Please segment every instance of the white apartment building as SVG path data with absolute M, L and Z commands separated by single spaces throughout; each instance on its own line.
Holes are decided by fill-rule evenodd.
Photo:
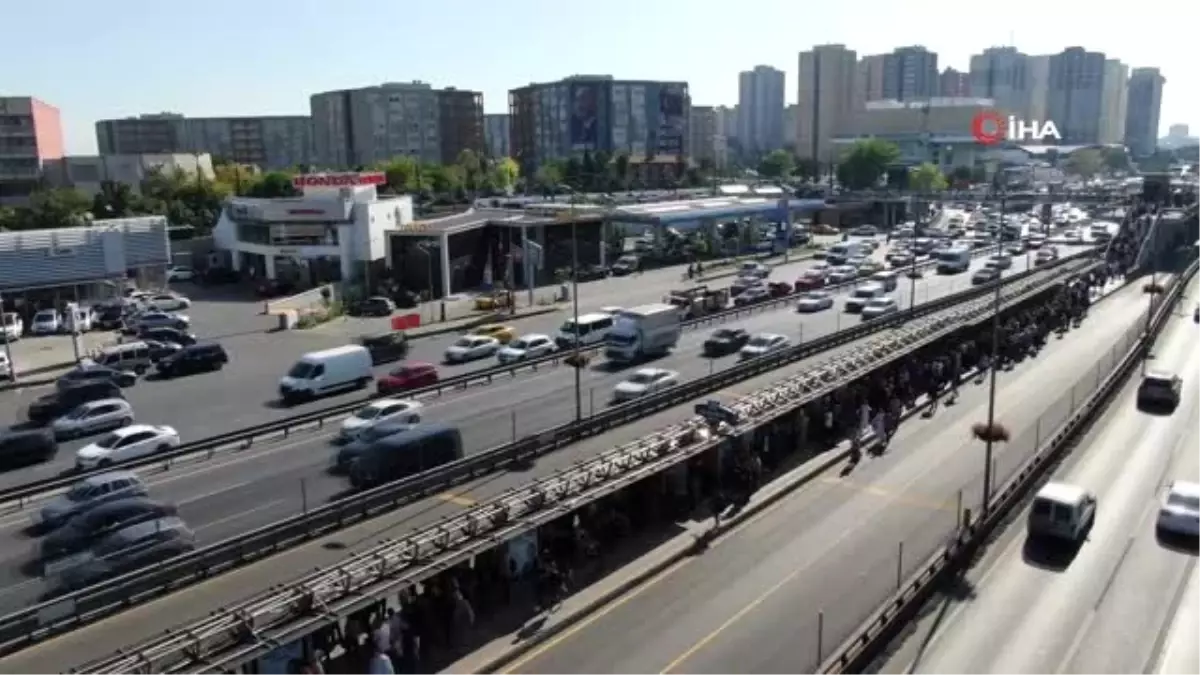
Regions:
M 739 77 L 739 140 L 744 151 L 754 154 L 762 154 L 781 148 L 784 140 L 783 117 L 785 102 L 785 72 L 761 64 L 750 71 L 742 72 Z
M 1104 78 L 1102 92 L 1102 114 L 1098 142 L 1105 144 L 1124 143 L 1128 98 L 1129 67 L 1117 59 L 1107 59 L 1104 65 Z

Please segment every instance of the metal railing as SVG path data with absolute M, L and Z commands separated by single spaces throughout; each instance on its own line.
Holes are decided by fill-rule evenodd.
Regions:
M 722 439 L 713 436 L 701 418 L 695 417 L 609 451 L 554 475 L 531 482 L 403 538 L 386 541 L 339 564 L 247 602 L 220 611 L 136 649 L 84 667 L 87 672 L 165 672 L 199 662 L 212 669 L 240 663 L 308 633 L 334 617 L 358 610 L 360 604 L 417 582 L 554 519 L 585 504 L 714 447 Z M 912 322 L 731 404 L 741 419 L 729 433 L 737 435 L 794 411 L 811 400 L 835 390 L 904 355 L 964 327 L 985 320 L 997 307 L 991 295 L 972 299 Z M 1071 265 L 1036 271 L 1003 289 L 1002 306 L 1011 306 L 1045 291 L 1051 285 L 1091 266 L 1084 260 Z M 161 571 L 121 578 L 89 592 L 108 595 L 96 617 L 120 609 L 119 597 L 134 602 L 149 595 Z M 339 505 L 329 505 L 316 524 L 300 517 L 259 532 L 259 537 L 298 540 L 337 521 Z M 93 599 L 77 598 L 72 609 L 83 612 Z M 677 400 L 693 399 L 704 391 L 676 392 Z M 206 570 L 189 569 L 191 578 L 204 578 Z M 8 637 L 7 620 L 0 622 L 0 636 Z M 176 567 L 178 561 L 167 561 L 166 568 Z M 30 609 L 29 617 L 44 616 Z
M 209 459 L 220 453 L 246 450 L 258 443 L 283 440 L 298 432 L 320 430 L 328 423 L 340 421 L 371 400 L 400 395 L 409 398 L 435 397 L 475 385 L 489 385 L 498 379 L 515 377 L 519 372 L 559 366 L 570 353 L 563 352 L 510 364 L 491 367 L 445 379 L 436 384 L 398 394 L 373 394 L 361 399 L 282 419 L 251 426 L 180 445 L 172 450 L 145 457 L 127 459 L 96 468 L 0 489 L 0 507 L 22 509 L 30 503 L 58 494 L 86 476 L 117 470 L 132 470 L 154 467 L 168 469 L 178 460 L 198 458 Z M 682 322 L 686 329 L 699 329 L 780 307 L 795 302 L 796 293 L 750 305 L 732 308 Z M 803 358 L 888 326 L 902 319 L 894 318 L 883 322 L 869 322 L 812 340 L 793 349 Z M 551 433 L 555 439 L 552 447 L 593 435 L 591 420 L 548 429 L 536 434 L 539 438 Z M 927 312 L 946 306 L 946 297 L 919 305 L 918 311 Z M 857 279 L 840 284 L 828 285 L 826 291 L 851 288 L 867 280 Z M 991 255 L 995 250 L 989 247 L 976 250 L 972 255 L 976 257 Z M 918 269 L 929 269 L 936 263 L 931 260 L 916 264 Z M 590 353 L 604 349 L 599 345 L 582 351 Z M 954 297 L 962 297 L 979 290 L 972 289 Z

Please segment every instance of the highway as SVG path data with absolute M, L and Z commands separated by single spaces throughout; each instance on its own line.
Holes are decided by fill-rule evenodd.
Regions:
M 256 444 L 251 450 L 224 455 L 150 478 L 151 496 L 178 504 L 185 519 L 196 532 L 200 543 L 217 541 L 263 526 L 329 500 L 347 490 L 346 480 L 327 471 L 337 449 L 330 442 L 337 425 L 326 432 L 306 432 L 282 442 Z M 461 430 L 467 453 L 479 452 L 522 437 L 571 420 L 575 414 L 573 369 L 563 366 L 519 375 L 512 379 L 425 400 L 424 419 L 455 423 Z M 44 582 L 22 569 L 35 540 L 0 518 L 0 612 L 12 611 L 34 600 L 46 590 Z M 821 336 L 860 322 L 858 317 L 836 309 L 816 314 L 797 314 L 792 306 L 750 315 L 735 324 L 752 332 L 773 331 L 790 335 L 795 342 Z M 653 364 L 678 371 L 682 382 L 737 364 L 737 356 L 706 360 L 700 356 L 701 345 L 711 330 L 688 331 L 673 354 Z M 582 373 L 581 400 L 584 417 L 609 405 L 613 385 L 627 377 L 629 371 L 610 372 L 601 364 Z M 942 276 L 932 274 L 918 282 L 917 303 L 968 288 L 970 274 Z M 895 291 L 907 303 L 907 279 Z M 23 526 L 28 520 L 26 513 L 17 513 L 10 518 Z M 605 434 L 605 445 L 613 445 L 621 437 Z M 69 462 L 69 453 L 62 452 L 58 462 Z M 1016 264 L 1010 274 L 1023 268 Z
M 232 571 L 205 583 L 145 604 L 130 612 L 109 618 L 0 661 L 0 671 L 59 671 L 102 656 L 118 645 L 134 643 L 163 629 L 240 600 L 320 566 L 335 564 L 353 552 L 374 546 L 380 539 L 402 535 L 414 528 L 431 523 L 537 477 L 546 476 L 611 447 L 635 439 L 692 415 L 691 404 L 685 404 L 566 448 L 540 459 L 533 469 L 490 476 L 458 488 L 453 494 L 445 494 L 411 505 L 272 557 L 267 561 Z M 734 397 L 752 392 L 852 346 L 847 345 L 811 360 L 772 372 L 706 397 Z M 282 472 L 281 462 L 286 462 L 292 448 L 277 455 L 239 460 L 236 466 L 217 469 L 231 476 Z M 162 477 L 161 490 L 175 490 L 198 479 L 195 475 L 173 474 Z M 244 504 L 269 502 L 270 496 L 250 494 L 212 497 L 206 504 L 241 498 Z M 209 505 L 234 517 L 231 507 Z M 183 506 L 185 516 L 191 517 L 190 503 Z M 205 464 L 197 468 L 201 476 L 209 470 Z M 28 591 L 10 591 L 10 598 Z M 0 529 L 6 521 L 0 518 Z
M 1161 662 L 1169 672 L 1198 672 L 1195 618 L 1200 602 L 1195 589 L 1184 591 L 1196 572 L 1196 542 L 1156 537 L 1155 518 L 1166 485 L 1176 479 L 1200 481 L 1200 432 L 1196 429 L 1200 413 L 1200 352 L 1195 348 L 1198 329 L 1188 312 L 1181 312 L 1158 341 L 1151 367 L 1183 375 L 1183 401 L 1172 415 L 1147 414 L 1136 409 L 1136 375 L 1115 399 L 1102 422 L 1094 427 L 1052 479 L 1084 487 L 1096 493 L 1098 506 L 1095 525 L 1083 546 L 1050 548 L 1029 543 L 1024 532 L 1025 509 L 966 579 L 974 592 L 963 602 L 937 601 L 939 621 L 926 621 L 892 659 L 888 672 L 971 673 L 1156 673 Z M 1167 640 L 1176 616 L 1191 623 L 1189 639 Z
M 957 405 L 939 410 L 930 420 L 916 416 L 903 425 L 884 456 L 866 460 L 851 472 L 831 472 L 746 522 L 699 555 L 684 561 L 537 647 L 507 668 L 509 672 L 540 673 L 636 672 L 749 673 L 814 672 L 822 654 L 826 655 L 889 595 L 956 527 L 958 494 L 967 507 L 979 503 L 982 471 L 982 445 L 970 438 L 968 427 L 986 416 L 987 386 L 966 386 Z M 1146 302 L 1139 288 L 1125 288 L 1094 308 L 1082 330 L 1072 331 L 1062 340 L 1053 339 L 1040 357 L 1000 376 L 996 416 L 1013 430 L 1013 441 L 998 447 L 997 470 L 1002 481 L 1032 452 L 1039 417 L 1047 429 L 1067 417 L 1073 375 L 1090 387 L 1095 365 L 1136 329 Z

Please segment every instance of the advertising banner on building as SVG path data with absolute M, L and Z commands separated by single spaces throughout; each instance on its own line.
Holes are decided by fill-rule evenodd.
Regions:
M 657 145 L 656 150 L 658 155 L 682 155 L 687 124 L 686 85 L 682 84 L 663 84 L 659 90 L 659 101 L 657 139 Z
M 570 143 L 574 149 L 594 149 L 598 141 L 599 132 L 598 128 L 599 124 L 600 84 L 593 82 L 571 83 L 569 90 L 570 102 Z

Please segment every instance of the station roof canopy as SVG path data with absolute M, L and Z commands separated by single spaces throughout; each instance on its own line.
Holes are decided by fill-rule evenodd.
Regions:
M 621 220 L 650 223 L 666 224 L 707 219 L 761 217 L 779 213 L 782 199 L 763 197 L 720 197 L 700 200 L 678 201 L 624 206 L 617 209 L 613 217 Z M 823 199 L 787 199 L 787 208 L 792 212 L 818 209 L 826 207 Z

